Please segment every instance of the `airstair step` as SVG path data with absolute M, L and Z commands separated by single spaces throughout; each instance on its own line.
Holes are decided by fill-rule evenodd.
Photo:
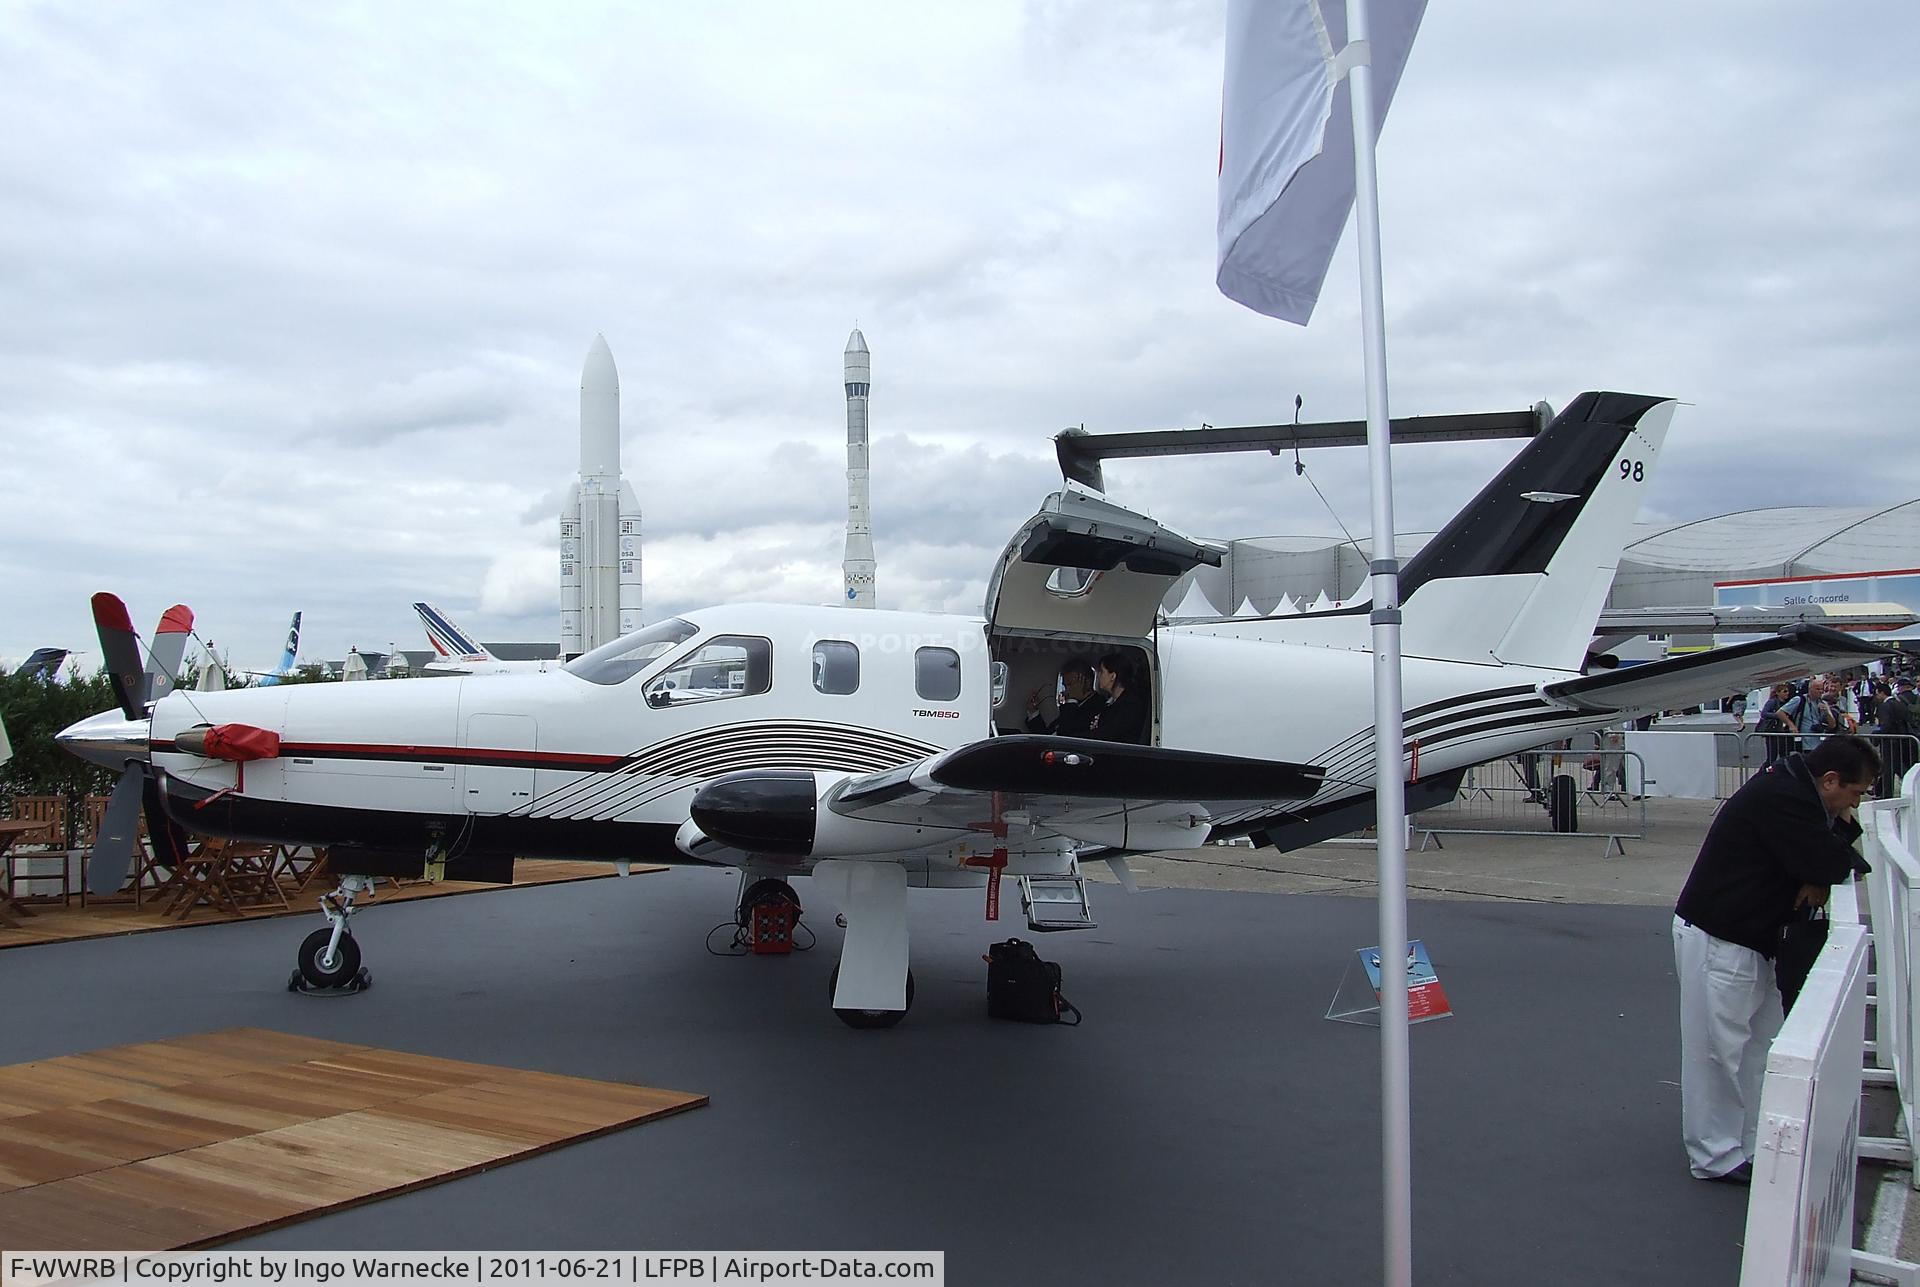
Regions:
M 1022 904 L 1030 929 L 1039 932 L 1096 928 L 1098 923 L 1093 919 L 1083 876 L 1072 875 L 1032 875 L 1019 877 Z

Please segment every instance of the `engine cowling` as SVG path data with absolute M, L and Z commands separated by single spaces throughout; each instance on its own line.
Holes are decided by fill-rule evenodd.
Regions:
M 730 847 L 751 852 L 807 856 L 813 851 L 820 791 L 811 770 L 754 769 L 728 774 L 697 789 L 690 808 L 691 821 L 708 837 Z

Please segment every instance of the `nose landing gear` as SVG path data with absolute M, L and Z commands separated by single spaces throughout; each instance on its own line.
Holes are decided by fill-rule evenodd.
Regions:
M 355 911 L 354 898 L 361 893 L 371 894 L 374 884 L 369 876 L 345 875 L 334 893 L 322 896 L 320 903 L 329 925 L 310 934 L 302 941 L 297 957 L 297 966 L 288 980 L 288 990 L 301 993 L 342 995 L 363 991 L 371 985 L 370 972 L 361 965 L 360 949 L 350 930 L 348 919 Z

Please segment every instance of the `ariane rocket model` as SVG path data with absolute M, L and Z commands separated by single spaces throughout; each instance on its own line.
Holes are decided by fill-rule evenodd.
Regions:
M 569 658 L 639 629 L 641 622 L 641 514 L 632 486 L 622 479 L 618 374 L 604 335 L 597 335 L 583 367 L 580 403 L 580 474 L 561 513 L 561 651 Z
M 871 533 L 868 449 L 868 403 L 870 383 L 870 351 L 859 328 L 853 329 L 843 355 L 843 375 L 847 409 L 847 465 L 848 511 L 846 543 L 843 563 L 844 605 L 868 609 L 876 607 L 874 550 Z

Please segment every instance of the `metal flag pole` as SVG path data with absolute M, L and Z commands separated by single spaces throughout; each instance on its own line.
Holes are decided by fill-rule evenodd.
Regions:
M 1389 418 L 1371 65 L 1355 46 L 1365 46 L 1369 33 L 1366 0 L 1347 0 L 1348 71 L 1355 168 L 1356 227 L 1360 266 L 1368 452 L 1373 533 L 1371 634 L 1373 651 L 1380 978 L 1383 1201 L 1383 1281 L 1391 1287 L 1411 1287 L 1410 1075 L 1406 959 L 1407 950 L 1401 640 L 1401 619 L 1391 476 Z

